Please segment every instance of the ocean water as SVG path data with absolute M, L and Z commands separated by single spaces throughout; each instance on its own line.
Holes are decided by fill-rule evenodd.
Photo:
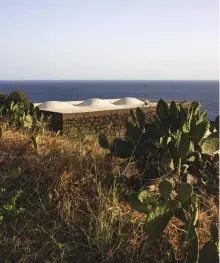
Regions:
M 219 113 L 219 81 L 0 81 L 0 91 L 4 91 L 8 93 L 14 90 L 21 90 L 28 94 L 28 95 L 33 102 L 40 102 L 52 100 L 63 101 L 83 100 L 91 98 L 117 98 L 126 97 L 147 98 L 150 100 L 164 99 L 165 100 L 190 100 L 188 101 L 199 100 L 202 104 L 202 108 L 208 110 L 208 119 L 214 119 Z

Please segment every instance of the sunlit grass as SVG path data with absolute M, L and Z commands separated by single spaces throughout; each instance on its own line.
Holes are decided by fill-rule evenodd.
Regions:
M 181 223 L 177 220 L 173 220 L 157 243 L 149 252 L 145 261 L 139 261 L 139 249 L 146 236 L 144 229 L 145 216 L 134 211 L 127 205 L 124 199 L 124 195 L 131 190 L 121 176 L 126 166 L 127 173 L 132 174 L 133 170 L 132 166 L 127 169 L 127 164 L 106 156 L 106 152 L 98 146 L 97 137 L 86 136 L 80 139 L 72 139 L 49 132 L 45 132 L 41 137 L 38 151 L 34 147 L 29 134 L 25 131 L 18 131 L 12 130 L 2 122 L 4 131 L 3 136 L 0 140 L 0 181 L 2 191 L 0 197 L 0 209 L 11 201 L 15 200 L 9 211 L 2 213 L 0 233 L 0 262 L 10 263 L 15 262 L 68 262 L 127 262 L 131 263 L 138 262 L 169 262 L 175 258 L 180 260 L 184 254 L 180 229 Z M 203 196 L 200 207 L 201 211 L 199 217 L 201 224 L 198 230 L 201 242 L 200 246 L 209 239 L 209 227 L 211 222 L 218 222 L 218 209 L 217 202 L 213 197 Z M 13 199 L 19 193 L 18 198 Z

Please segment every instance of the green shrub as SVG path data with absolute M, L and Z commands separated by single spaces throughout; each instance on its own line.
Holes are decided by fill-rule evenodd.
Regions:
M 9 105 L 13 100 L 15 104 L 21 103 L 22 104 L 23 104 L 25 109 L 29 109 L 30 105 L 30 100 L 28 96 L 23 92 L 19 90 L 15 91 L 13 91 L 7 98 L 7 104 Z
M 6 101 L 7 95 L 5 92 L 0 92 L 0 106 L 4 105 L 5 101 Z

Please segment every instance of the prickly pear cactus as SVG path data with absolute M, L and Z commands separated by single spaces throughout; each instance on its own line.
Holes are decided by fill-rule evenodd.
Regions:
M 136 194 L 129 195 L 127 201 L 131 208 L 141 213 L 148 214 L 150 210 L 150 207 L 155 205 L 156 204 L 156 200 L 155 196 L 152 195 L 149 191 L 143 190 L 138 194 L 134 193 Z
M 139 125 L 140 128 L 142 129 L 144 127 L 146 119 L 146 117 L 143 111 L 138 107 L 136 110 L 136 115 Z
M 178 198 L 181 204 L 182 204 L 189 199 L 192 194 L 193 190 L 192 186 L 190 184 L 186 183 L 182 184 L 181 184 L 179 188 L 178 194 Z
M 210 231 L 212 239 L 213 242 L 216 243 L 218 242 L 219 238 L 219 234 L 217 226 L 215 223 L 212 223 L 210 227 Z
M 168 200 L 172 191 L 172 184 L 170 182 L 166 181 L 162 181 L 159 185 L 158 188 L 161 195 L 167 200 Z
M 106 149 L 110 149 L 110 145 L 107 138 L 104 134 L 100 134 L 98 138 L 99 144 L 102 148 Z
M 141 129 L 138 127 L 134 125 L 127 120 L 125 122 L 126 134 L 126 138 L 131 139 L 134 145 L 137 145 L 138 141 L 139 143 L 140 138 L 143 134 L 142 133 L 142 129 Z
M 186 262 L 198 263 L 199 257 L 199 241 L 197 231 L 195 227 L 191 225 L 190 226 L 188 229 L 188 232 L 186 238 L 186 245 L 188 253 L 188 258 L 187 256 L 188 261 Z
M 190 136 L 191 140 L 195 143 L 199 143 L 204 137 L 207 131 L 209 130 L 210 124 L 207 120 L 204 120 L 197 124 L 195 119 L 193 117 L 191 124 L 190 132 Z
M 32 114 L 33 114 L 35 110 L 35 107 L 33 103 L 30 103 L 29 107 L 31 115 Z
M 169 123 L 167 120 L 163 122 L 158 122 L 152 123 L 148 125 L 146 125 L 146 137 L 151 139 L 153 140 L 157 140 L 161 138 L 169 135 Z
M 207 110 L 206 110 L 202 112 L 197 114 L 198 115 L 195 115 L 196 120 L 196 124 L 198 124 L 204 121 L 206 116 L 207 116 Z
M 117 138 L 118 139 L 114 139 L 112 144 L 111 151 L 114 155 L 120 158 L 124 159 L 128 158 L 132 156 L 134 150 L 134 146 L 132 142 L 131 141 L 127 141 Z
M 27 114 L 29 115 L 24 116 L 23 124 L 25 128 L 31 129 L 32 128 L 33 120 L 31 116 L 32 115 Z
M 177 131 L 176 134 L 172 135 L 172 144 L 173 142 L 175 149 L 176 147 L 176 153 L 178 156 L 178 157 L 182 158 L 186 157 L 187 153 L 189 152 L 190 146 L 190 137 L 188 133 L 184 133 L 180 131 Z
M 168 119 L 169 115 L 168 109 L 168 105 L 164 100 L 160 99 L 157 104 L 156 110 L 158 118 L 163 122 L 164 121 Z
M 129 109 L 131 110 L 129 111 L 131 116 L 132 122 L 137 126 L 138 126 L 137 119 L 134 113 L 134 110 L 133 109 Z
M 215 132 L 211 134 L 206 138 L 204 140 L 202 143 L 201 148 L 202 148 L 202 152 L 207 154 L 211 154 L 219 150 L 219 136 L 217 132 Z
M 182 158 L 186 157 L 187 153 L 189 152 L 190 144 L 190 138 L 188 134 L 186 133 L 182 133 L 181 136 L 179 146 L 178 145 L 179 156 Z
M 210 121 L 210 128 L 209 129 L 210 133 L 214 133 L 215 129 L 215 121 Z
M 210 121 L 210 128 L 209 129 L 211 133 L 217 132 L 219 135 L 219 116 L 217 116 L 214 121 Z
M 115 156 L 124 159 L 128 158 L 132 156 L 134 150 L 134 146 L 131 140 L 123 140 L 119 138 L 114 139 L 111 145 L 110 144 L 107 138 L 104 134 L 100 134 L 98 138 L 99 143 L 102 148 L 110 150 L 110 152 Z
M 169 111 L 169 116 L 173 118 L 175 120 L 177 120 L 179 116 L 179 111 L 177 106 L 175 102 L 176 101 L 172 101 L 170 104 Z
M 208 262 L 213 263 L 218 263 L 219 261 L 219 253 L 218 248 L 219 236 L 218 229 L 216 225 L 217 224 L 212 223 L 210 227 L 210 229 L 212 240 L 206 242 L 200 252 L 200 254 L 199 263 L 204 263 Z
M 185 134 L 186 133 L 190 132 L 190 128 L 192 120 L 193 117 L 198 114 L 200 109 L 201 105 L 198 101 L 193 101 L 195 102 L 192 102 L 188 108 L 187 112 L 184 115 L 183 113 L 184 109 L 181 107 L 182 116 L 181 117 L 182 126 L 182 130 Z
M 192 227 L 196 227 L 198 222 L 198 199 L 196 195 L 194 194 L 192 194 L 191 197 L 191 203 L 189 211 L 190 212 L 191 220 L 191 224 L 194 226 Z
M 31 139 L 35 148 L 35 149 L 39 150 L 39 145 L 38 147 L 40 139 L 40 135 L 39 134 L 35 136 L 30 137 L 32 138 Z
M 217 245 L 212 241 L 207 241 L 204 245 L 200 252 L 199 263 L 218 263 L 219 261 L 219 257 Z
M 144 258 L 149 248 L 153 245 L 154 245 L 157 240 L 162 234 L 163 232 L 166 228 L 170 220 L 173 216 L 174 212 L 167 204 L 159 204 L 158 206 L 149 213 L 147 219 L 145 229 L 148 235 L 148 237 L 143 246 L 141 250 L 141 253 L 140 258 Z
M 169 111 L 169 115 L 170 129 L 171 133 L 173 133 L 177 132 L 177 131 L 180 127 L 180 122 L 181 124 L 179 113 L 179 108 L 176 104 L 175 101 L 172 101 L 170 105 Z

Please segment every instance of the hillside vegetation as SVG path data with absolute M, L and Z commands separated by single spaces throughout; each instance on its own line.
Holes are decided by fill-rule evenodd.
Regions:
M 22 99 L 8 100 L 9 95 L 0 100 L 1 109 L 0 124 L 0 262 L 9 263 L 26 262 L 54 263 L 91 262 L 115 263 L 124 262 L 132 263 L 171 262 L 219 262 L 218 252 L 219 170 L 219 164 L 218 147 L 219 130 L 218 117 L 210 123 L 206 118 L 206 112 L 200 112 L 200 104 L 194 101 L 187 110 L 173 101 L 169 107 L 162 99 L 158 103 L 155 120 L 148 123 L 141 109 L 137 109 L 133 123 L 125 122 L 126 133 L 123 138 L 108 138 L 103 134 L 92 136 L 77 133 L 72 137 L 48 131 L 49 119 L 45 119 L 31 103 L 23 105 Z M 204 136 L 209 129 L 211 134 L 204 140 Z

